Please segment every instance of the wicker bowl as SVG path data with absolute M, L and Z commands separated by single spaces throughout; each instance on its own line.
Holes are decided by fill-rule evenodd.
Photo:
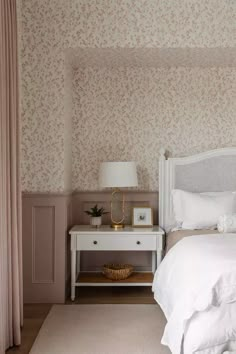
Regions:
M 132 274 L 133 270 L 133 266 L 128 264 L 105 264 L 103 268 L 103 273 L 108 279 L 115 280 L 123 280 L 127 278 Z

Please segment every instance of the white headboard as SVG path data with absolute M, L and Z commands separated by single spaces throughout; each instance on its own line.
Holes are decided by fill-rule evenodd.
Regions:
M 236 191 L 236 148 L 225 148 L 210 151 L 188 157 L 176 158 L 170 158 L 166 159 L 165 153 L 165 149 L 160 149 L 159 170 L 159 225 L 165 229 L 174 220 L 172 206 L 171 193 L 172 189 L 180 189 L 193 192 L 206 192 L 229 191 Z

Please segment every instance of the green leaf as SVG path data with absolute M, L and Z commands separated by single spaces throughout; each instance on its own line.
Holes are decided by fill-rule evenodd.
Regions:
M 98 217 L 103 215 L 105 214 L 107 214 L 110 213 L 105 211 L 105 208 L 102 207 L 100 208 L 99 209 L 97 204 L 89 210 L 83 211 L 88 215 L 89 215 L 93 217 Z

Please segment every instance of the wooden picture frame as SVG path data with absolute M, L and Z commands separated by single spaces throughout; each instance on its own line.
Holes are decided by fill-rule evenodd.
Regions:
M 150 207 L 140 206 L 136 207 L 133 207 L 132 212 L 132 226 L 135 227 L 153 227 L 153 209 Z

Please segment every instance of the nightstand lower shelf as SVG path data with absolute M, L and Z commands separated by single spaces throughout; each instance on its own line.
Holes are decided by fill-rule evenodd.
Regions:
M 78 277 L 75 285 L 78 286 L 152 286 L 153 278 L 153 273 L 149 272 L 135 272 L 128 278 L 124 280 L 113 281 L 105 277 L 102 273 L 98 272 L 81 272 Z

